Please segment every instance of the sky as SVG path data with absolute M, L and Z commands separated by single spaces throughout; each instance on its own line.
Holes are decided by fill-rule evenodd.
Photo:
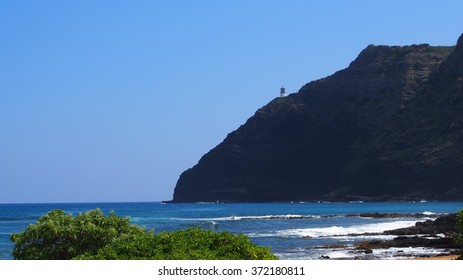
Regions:
M 279 89 L 283 84 L 289 92 L 297 92 L 305 83 L 328 76 L 348 66 L 367 45 L 406 45 L 424 43 L 435 45 L 455 45 L 457 39 L 463 32 L 463 1 L 333 1 L 272 0 L 122 1 L 87 0 L 71 1 L 0 0 L 0 203 L 107 202 L 126 202 L 170 200 L 180 174 L 197 163 L 201 156 L 220 143 L 231 132 L 239 127 L 260 108 L 279 95 Z

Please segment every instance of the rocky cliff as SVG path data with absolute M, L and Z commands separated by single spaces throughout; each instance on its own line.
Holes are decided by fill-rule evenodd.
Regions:
M 463 34 L 455 47 L 435 47 L 427 45 L 397 46 L 369 46 L 345 69 L 323 79 L 307 83 L 299 91 L 284 98 L 277 98 L 259 110 L 243 125 L 227 136 L 225 140 L 201 158 L 198 164 L 181 174 L 175 189 L 173 202 L 220 201 L 230 202 L 309 201 L 319 200 L 336 201 L 365 200 L 374 201 L 407 200 L 463 200 Z

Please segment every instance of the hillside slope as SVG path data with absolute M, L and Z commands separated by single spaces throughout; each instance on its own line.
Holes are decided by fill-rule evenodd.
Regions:
M 433 47 L 428 45 L 396 46 L 369 46 L 345 69 L 323 79 L 307 83 L 296 93 L 284 98 L 277 98 L 257 111 L 246 123 L 227 136 L 225 140 L 202 157 L 198 164 L 181 175 L 175 188 L 173 202 L 221 201 L 230 202 L 299 201 L 312 201 L 316 200 L 339 201 L 362 200 L 371 201 L 408 200 L 463 200 L 463 35 L 455 47 Z

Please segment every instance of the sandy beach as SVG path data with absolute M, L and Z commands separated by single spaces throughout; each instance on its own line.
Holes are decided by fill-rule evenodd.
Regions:
M 448 255 L 444 256 L 436 256 L 432 257 L 418 258 L 412 258 L 408 260 L 455 260 L 460 256 L 458 255 Z

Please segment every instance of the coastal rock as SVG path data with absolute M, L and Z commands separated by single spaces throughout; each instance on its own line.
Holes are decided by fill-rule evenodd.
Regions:
M 243 125 L 226 137 L 224 141 L 203 156 L 195 166 L 181 174 L 174 191 L 173 202 L 198 202 L 202 201 L 241 202 L 307 201 L 356 201 L 463 200 L 463 40 L 461 36 L 456 47 L 434 47 L 426 44 L 407 46 L 369 46 L 345 69 L 325 78 L 305 84 L 298 92 L 282 98 L 276 98 L 260 109 Z
M 393 230 L 384 231 L 382 234 L 387 235 L 400 235 L 392 240 L 371 240 L 359 242 L 355 244 L 357 251 L 362 251 L 376 249 L 398 248 L 417 247 L 428 247 L 446 249 L 463 249 L 463 245 L 456 245 L 454 241 L 454 235 L 458 230 L 456 224 L 456 214 L 451 214 L 440 217 L 433 221 L 432 220 L 421 222 L 417 222 L 415 226 Z
M 455 245 L 452 238 L 441 238 L 431 239 L 414 236 L 412 237 L 398 237 L 391 240 L 383 240 L 365 241 L 355 244 L 358 250 L 364 251 L 370 249 L 382 249 L 394 247 L 397 248 L 406 247 L 404 248 L 413 247 L 422 247 L 445 248 L 461 248 L 461 246 Z
M 384 234 L 395 235 L 414 235 L 421 234 L 434 235 L 441 234 L 452 237 L 458 230 L 456 224 L 457 220 L 456 218 L 456 214 L 449 214 L 451 215 L 446 215 L 438 218 L 434 221 L 430 220 L 422 222 L 417 222 L 414 226 L 406 228 L 385 231 Z

